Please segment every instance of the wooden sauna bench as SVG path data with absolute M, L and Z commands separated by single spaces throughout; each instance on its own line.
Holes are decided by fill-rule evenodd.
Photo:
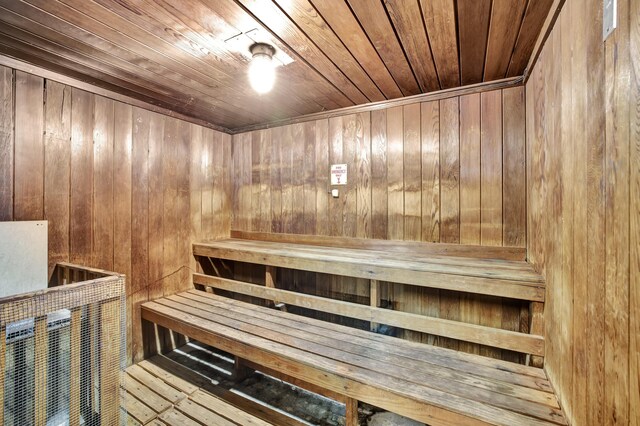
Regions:
M 523 250 L 444 245 L 438 246 L 421 244 L 310 237 L 277 236 L 234 232 L 230 239 L 194 244 L 193 249 L 201 264 L 208 257 L 266 265 L 265 286 L 209 275 L 193 273 L 195 289 L 142 304 L 142 315 L 144 319 L 230 353 L 247 366 L 258 369 L 346 404 L 347 425 L 356 425 L 358 400 L 432 425 L 565 425 L 566 421 L 543 369 L 408 341 L 236 300 L 215 293 L 220 290 L 319 311 L 524 353 L 542 360 L 545 339 L 541 336 L 385 309 L 373 305 L 365 305 L 273 288 L 275 267 L 281 267 L 423 286 L 522 299 L 540 307 L 544 298 L 544 282 L 525 261 Z M 538 318 L 541 311 L 535 310 L 531 318 Z M 331 241 L 342 247 L 329 247 Z

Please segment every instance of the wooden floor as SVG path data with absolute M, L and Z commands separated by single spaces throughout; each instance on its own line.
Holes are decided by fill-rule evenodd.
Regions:
M 300 423 L 291 418 L 252 402 L 236 394 L 217 387 L 191 370 L 164 357 L 158 356 L 129 367 L 126 371 L 123 379 L 122 404 L 127 412 L 127 425 L 178 426 L 198 426 L 277 425 L 285 424 L 298 426 Z

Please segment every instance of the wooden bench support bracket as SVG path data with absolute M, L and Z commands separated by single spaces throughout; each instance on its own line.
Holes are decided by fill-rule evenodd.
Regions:
M 346 426 L 359 426 L 358 413 L 358 400 L 351 398 L 346 398 L 346 409 L 345 414 L 346 418 L 345 423 Z

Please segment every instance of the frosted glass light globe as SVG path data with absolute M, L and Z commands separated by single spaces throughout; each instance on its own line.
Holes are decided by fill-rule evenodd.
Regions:
M 261 53 L 256 53 L 252 59 L 249 68 L 249 80 L 252 87 L 257 93 L 262 94 L 269 92 L 273 88 L 275 81 L 275 68 L 272 59 L 269 55 Z

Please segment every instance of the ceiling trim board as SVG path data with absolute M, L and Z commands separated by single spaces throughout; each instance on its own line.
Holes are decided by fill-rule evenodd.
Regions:
M 236 134 L 265 129 L 315 120 L 327 119 L 339 116 L 383 109 L 421 102 L 427 102 L 489 91 L 522 86 L 524 81 L 522 76 L 518 76 L 489 82 L 484 82 L 466 86 L 440 90 L 396 99 L 374 102 L 328 111 L 309 114 L 288 119 L 230 129 L 231 134 Z
M 532 54 L 522 76 L 523 80 L 523 84 L 526 84 L 533 68 L 535 65 L 548 37 L 553 29 L 566 0 L 555 0 L 548 14 L 544 24 L 535 44 Z

